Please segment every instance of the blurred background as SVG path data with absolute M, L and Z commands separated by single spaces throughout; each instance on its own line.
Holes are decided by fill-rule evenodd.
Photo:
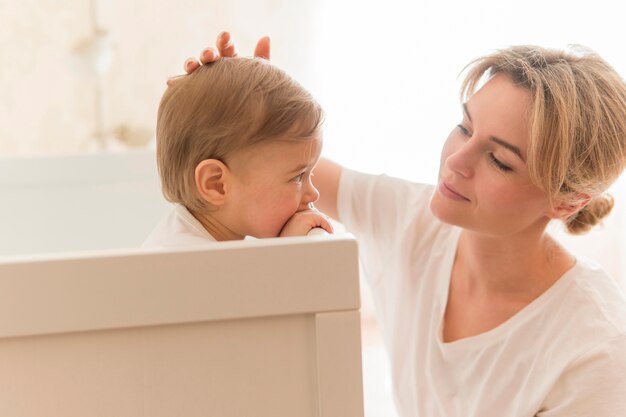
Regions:
M 184 60 L 213 44 L 220 30 L 230 30 L 242 55 L 250 55 L 258 38 L 268 34 L 272 40 L 272 61 L 289 72 L 316 96 L 326 110 L 324 155 L 354 169 L 397 176 L 423 182 L 435 182 L 441 145 L 461 116 L 458 95 L 461 69 L 473 58 L 510 44 L 536 44 L 559 47 L 580 43 L 599 52 L 622 76 L 626 76 L 624 6 L 614 1 L 545 0 L 405 1 L 255 0 L 181 0 L 174 2 L 139 0 L 0 0 L 0 156 L 115 152 L 154 147 L 156 111 L 168 77 L 181 73 Z M 611 190 L 618 203 L 605 225 L 582 239 L 568 237 L 556 226 L 552 232 L 580 255 L 597 260 L 626 287 L 626 181 L 623 177 Z M 363 335 L 366 416 L 394 416 L 385 354 L 366 293 L 363 312 Z

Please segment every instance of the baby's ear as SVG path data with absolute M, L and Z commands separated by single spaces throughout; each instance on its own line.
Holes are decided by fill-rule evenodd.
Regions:
M 224 185 L 225 179 L 228 174 L 228 167 L 222 162 L 216 159 L 207 159 L 202 161 L 196 166 L 195 173 L 195 185 L 200 197 L 209 204 L 216 206 L 222 205 L 225 201 L 226 193 Z

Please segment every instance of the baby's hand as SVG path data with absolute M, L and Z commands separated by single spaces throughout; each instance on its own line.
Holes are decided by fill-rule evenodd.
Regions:
M 329 221 L 327 216 L 315 209 L 309 209 L 297 212 L 296 212 L 286 223 L 280 233 L 279 237 L 296 236 L 306 236 L 313 228 L 322 228 L 329 233 L 333 233 L 333 229 L 332 225 Z

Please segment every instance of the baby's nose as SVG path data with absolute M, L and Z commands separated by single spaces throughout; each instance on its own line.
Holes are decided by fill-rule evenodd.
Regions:
M 316 203 L 314 202 L 318 201 L 320 195 L 318 190 L 312 185 L 311 185 L 305 197 L 306 200 L 311 203 Z

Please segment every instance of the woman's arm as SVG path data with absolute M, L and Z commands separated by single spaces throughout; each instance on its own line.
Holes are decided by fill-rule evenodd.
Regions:
M 313 172 L 313 181 L 314 185 L 318 190 L 320 194 L 319 200 L 314 204 L 319 210 L 333 218 L 340 221 L 338 212 L 337 201 L 338 190 L 342 167 L 338 164 L 326 159 L 320 159 Z

